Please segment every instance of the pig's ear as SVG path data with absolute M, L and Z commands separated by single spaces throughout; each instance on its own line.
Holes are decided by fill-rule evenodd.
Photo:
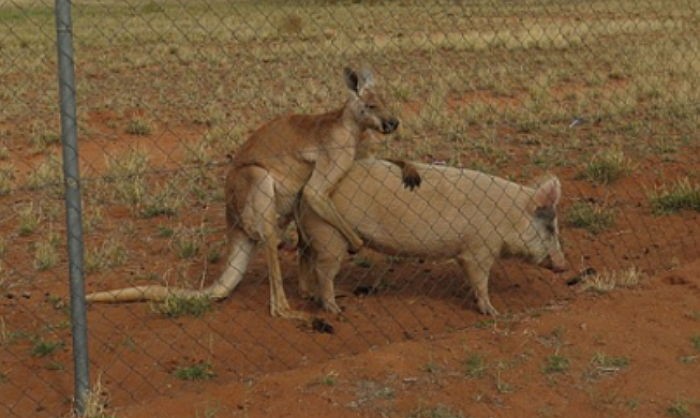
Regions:
M 561 195 L 561 184 L 557 177 L 551 177 L 540 183 L 535 192 L 533 199 L 536 208 L 555 208 L 559 202 Z

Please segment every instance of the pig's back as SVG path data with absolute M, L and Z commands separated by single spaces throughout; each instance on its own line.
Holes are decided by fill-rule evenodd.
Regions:
M 380 160 L 361 160 L 356 163 L 334 192 L 333 201 L 343 217 L 358 230 L 369 246 L 385 252 L 412 255 L 439 256 L 452 257 L 472 243 L 497 239 L 504 222 L 509 222 L 506 213 L 511 212 L 518 205 L 527 189 L 515 183 L 479 172 L 449 167 L 414 163 L 422 179 L 421 186 L 412 191 L 403 187 L 400 169 L 393 164 Z

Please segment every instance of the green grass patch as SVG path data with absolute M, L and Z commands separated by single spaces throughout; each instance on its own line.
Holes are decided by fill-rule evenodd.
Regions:
M 673 404 L 669 406 L 666 410 L 667 415 L 676 418 L 690 418 L 691 416 L 688 405 L 685 401 L 677 400 Z
M 190 316 L 199 317 L 210 311 L 213 307 L 211 299 L 204 297 L 191 297 L 169 296 L 162 302 L 151 304 L 151 309 L 155 312 L 170 317 Z
M 152 127 L 150 122 L 144 119 L 140 118 L 133 118 L 128 121 L 127 126 L 125 130 L 127 134 L 138 136 L 146 136 L 150 135 L 152 131 Z
M 114 268 L 123 265 L 128 259 L 128 252 L 124 246 L 116 239 L 106 241 L 100 246 L 88 248 L 85 254 L 85 269 L 87 273 L 93 273 L 102 271 L 108 268 Z
M 173 371 L 173 375 L 179 379 L 190 381 L 197 381 L 208 380 L 216 376 L 216 375 L 211 364 L 207 362 L 199 362 L 191 365 L 179 366 Z
M 473 379 L 477 379 L 482 378 L 485 374 L 487 370 L 487 364 L 484 357 L 477 353 L 471 353 L 467 358 L 464 363 L 464 371 L 466 376 Z
M 58 134 L 51 132 L 38 132 L 33 138 L 32 136 L 31 142 L 35 150 L 39 152 L 52 145 L 59 144 L 60 142 L 60 137 Z
M 597 367 L 608 368 L 614 368 L 621 369 L 627 367 L 631 361 L 627 357 L 619 356 L 609 356 L 602 353 L 596 353 L 593 357 L 591 361 L 592 364 Z
M 144 14 L 157 13 L 161 13 L 165 12 L 165 6 L 155 1 L 151 1 L 146 3 L 141 6 L 136 8 L 137 12 Z
M 614 213 L 610 210 L 598 205 L 586 202 L 576 202 L 568 211 L 565 219 L 567 224 L 573 227 L 584 229 L 594 234 L 598 234 L 611 226 L 614 222 Z
M 38 340 L 33 344 L 30 354 L 34 357 L 44 357 L 48 356 L 52 354 L 64 344 L 59 341 L 52 341 Z
M 421 406 L 409 413 L 408 418 L 464 418 L 463 412 L 457 411 L 446 405 L 439 404 L 435 406 Z
M 42 216 L 41 211 L 35 208 L 33 203 L 29 203 L 18 210 L 19 225 L 18 230 L 20 236 L 27 236 L 32 234 L 36 230 L 40 223 L 43 217 Z
M 52 155 L 49 155 L 29 173 L 27 177 L 26 186 L 31 190 L 38 191 L 36 190 L 44 189 L 55 195 L 60 196 L 63 194 L 63 174 L 62 165 L 58 158 Z
M 669 186 L 665 186 L 653 192 L 649 195 L 649 199 L 652 209 L 655 214 L 668 214 L 677 212 L 684 209 L 700 211 L 700 185 L 691 183 L 688 178 L 684 178 Z
M 544 373 L 548 374 L 561 373 L 567 372 L 570 366 L 570 361 L 566 357 L 559 355 L 551 355 L 546 358 L 543 368 Z
M 14 165 L 7 163 L 0 166 L 0 196 L 8 195 L 11 192 L 14 185 L 14 174 L 15 170 Z
M 683 364 L 691 364 L 696 362 L 700 356 L 696 355 L 690 355 L 688 356 L 683 356 L 679 357 L 679 361 Z
M 34 267 L 39 271 L 44 271 L 50 269 L 58 262 L 59 256 L 55 244 L 50 240 L 43 240 L 36 243 L 34 251 Z
M 338 381 L 339 374 L 334 371 L 330 371 L 319 378 L 315 379 L 308 384 L 313 385 L 319 385 L 331 387 L 337 385 Z
M 175 232 L 173 228 L 167 226 L 161 225 L 158 226 L 157 236 L 161 238 L 169 238 L 174 236 Z
M 189 259 L 195 257 L 199 252 L 200 247 L 199 242 L 193 239 L 186 237 L 182 237 L 175 240 L 174 243 L 176 251 L 179 258 L 184 259 Z
M 47 370 L 54 371 L 64 371 L 66 367 L 63 363 L 56 361 L 51 361 L 44 366 Z
M 700 351 L 700 335 L 695 335 L 691 337 L 691 344 L 693 348 L 697 351 Z
M 10 25 L 15 22 L 28 20 L 36 24 L 36 18 L 43 18 L 47 20 L 50 20 L 54 18 L 53 8 L 49 7 L 22 7 L 18 6 L 14 7 L 8 7 L 4 5 L 13 3 L 3 3 L 3 7 L 0 7 L 0 22 Z
M 576 177 L 580 179 L 585 179 L 595 183 L 607 185 L 612 183 L 627 174 L 631 171 L 631 164 L 629 160 L 622 151 L 614 150 L 609 150 L 595 155 L 586 165 L 583 170 Z
M 496 323 L 497 322 L 493 319 L 485 319 L 477 322 L 474 326 L 479 329 L 483 329 L 492 328 Z

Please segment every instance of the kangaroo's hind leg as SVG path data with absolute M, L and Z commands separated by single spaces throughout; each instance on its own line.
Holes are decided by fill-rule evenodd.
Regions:
M 343 234 L 313 212 L 309 211 L 302 217 L 300 228 L 301 241 L 305 246 L 300 255 L 300 286 L 305 286 L 307 291 L 313 288 L 315 292 L 315 299 L 320 302 L 323 308 L 329 312 L 340 313 L 342 309 L 336 304 L 334 280 L 348 251 L 349 245 Z
M 306 315 L 301 312 L 292 310 L 288 302 L 283 286 L 283 279 L 279 261 L 278 246 L 280 242 L 278 227 L 278 216 L 275 199 L 275 181 L 268 171 L 261 167 L 255 166 L 247 166 L 235 171 L 236 178 L 228 191 L 233 195 L 227 203 L 230 209 L 237 214 L 243 229 L 252 239 L 260 243 L 265 254 L 270 288 L 270 311 L 273 316 L 294 319 L 306 319 Z

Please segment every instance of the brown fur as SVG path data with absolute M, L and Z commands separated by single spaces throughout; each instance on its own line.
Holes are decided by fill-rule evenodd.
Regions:
M 543 264 L 555 270 L 566 269 L 566 263 L 558 239 L 556 207 L 560 197 L 560 186 L 557 178 L 548 178 L 535 188 L 528 187 L 479 172 L 448 167 L 411 163 L 422 179 L 421 187 L 413 192 L 405 191 L 401 184 L 399 171 L 393 164 L 380 160 L 362 160 L 357 162 L 337 186 L 331 198 L 338 209 L 366 242 L 368 247 L 388 254 L 432 258 L 455 258 L 460 265 L 474 290 L 480 312 L 487 314 L 497 314 L 488 297 L 488 277 L 493 261 L 502 254 L 517 254 L 525 256 L 536 264 Z M 302 241 L 301 252 L 300 293 L 318 298 L 326 310 L 338 313 L 341 309 L 336 305 L 333 281 L 347 253 L 347 242 L 333 227 L 305 208 L 305 203 L 301 201 L 297 216 Z
M 257 243 L 263 247 L 267 262 L 270 287 L 270 309 L 273 316 L 300 318 L 305 316 L 291 309 L 284 292 L 278 257 L 279 227 L 287 224 L 291 217 L 296 200 L 301 195 L 307 206 L 326 222 L 336 228 L 349 243 L 351 249 L 357 249 L 363 244 L 362 240 L 336 209 L 329 197 L 332 190 L 354 163 L 357 148 L 364 131 L 372 130 L 385 134 L 391 133 L 398 125 L 398 120 L 389 114 L 382 100 L 372 89 L 372 76 L 367 71 L 359 74 L 346 68 L 344 77 L 352 95 L 341 109 L 318 115 L 294 115 L 277 118 L 256 130 L 235 154 L 225 180 L 226 215 L 228 237 L 232 247 L 225 270 L 217 281 L 202 290 L 192 290 L 159 286 L 143 286 L 90 294 L 86 300 L 109 302 L 136 300 L 163 300 L 170 296 L 225 298 L 241 280 Z M 409 168 L 407 172 L 407 186 L 418 182 Z

